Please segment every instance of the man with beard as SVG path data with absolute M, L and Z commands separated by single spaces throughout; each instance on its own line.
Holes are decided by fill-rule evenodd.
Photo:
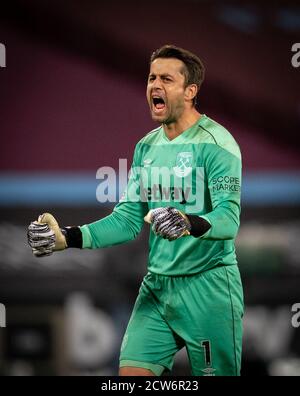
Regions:
M 145 221 L 152 224 L 149 241 L 148 273 L 144 278 L 122 343 L 120 357 L 120 376 L 160 375 L 166 370 L 171 370 L 175 354 L 182 348 L 186 347 L 193 375 L 240 375 L 242 335 L 243 294 L 241 281 L 236 259 L 234 241 L 239 227 L 241 172 L 241 156 L 239 148 L 231 134 L 222 126 L 197 110 L 196 101 L 204 76 L 204 68 L 199 58 L 187 50 L 170 45 L 166 45 L 152 53 L 150 61 L 150 70 L 147 86 L 147 95 L 151 116 L 160 126 L 143 137 L 136 146 L 132 166 L 132 170 L 125 193 L 110 215 L 93 223 L 77 227 L 60 227 L 52 214 L 45 213 L 29 226 L 28 238 L 34 254 L 39 257 L 66 248 L 94 249 L 123 243 L 133 239 L 139 234 Z M 168 169 L 168 178 L 154 176 L 155 170 Z

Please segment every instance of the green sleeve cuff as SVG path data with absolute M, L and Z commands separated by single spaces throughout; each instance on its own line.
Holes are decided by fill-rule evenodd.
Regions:
M 92 247 L 92 237 L 90 231 L 88 227 L 88 225 L 79 226 L 82 233 L 82 248 L 85 249 L 91 249 Z

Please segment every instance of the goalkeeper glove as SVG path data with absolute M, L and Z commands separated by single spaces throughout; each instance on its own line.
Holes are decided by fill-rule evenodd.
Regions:
M 66 238 L 64 234 L 60 228 L 54 216 L 49 213 L 45 213 L 40 215 L 37 221 L 32 222 L 29 226 L 27 235 L 29 244 L 32 249 L 33 254 L 37 257 L 47 256 L 50 255 L 55 251 L 63 250 L 67 248 L 67 243 Z
M 155 234 L 161 236 L 161 237 L 170 241 L 177 239 L 185 235 L 190 235 L 191 225 L 187 217 L 181 212 L 175 208 L 171 207 L 163 207 L 151 210 L 145 218 L 145 222 L 146 221 L 152 224 L 152 229 Z
M 161 237 L 170 241 L 175 240 L 183 236 L 191 235 L 195 237 L 199 237 L 208 231 L 211 227 L 210 223 L 203 218 L 195 215 L 188 215 L 183 213 L 177 209 L 173 207 L 161 207 L 149 211 L 144 220 L 152 225 L 152 229 L 155 234 Z

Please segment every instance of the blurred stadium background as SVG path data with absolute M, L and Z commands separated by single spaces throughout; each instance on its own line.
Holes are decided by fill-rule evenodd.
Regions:
M 112 206 L 96 201 L 96 170 L 103 165 L 118 168 L 119 158 L 127 158 L 130 163 L 135 143 L 154 126 L 149 116 L 145 96 L 149 57 L 153 50 L 166 43 L 172 43 L 197 53 L 206 65 L 206 78 L 200 97 L 200 110 L 228 128 L 239 143 L 243 154 L 242 224 L 237 242 L 237 249 L 244 286 L 246 308 L 242 375 L 300 375 L 300 329 L 292 326 L 292 305 L 300 301 L 300 162 L 299 153 L 300 111 L 300 69 L 292 66 L 292 45 L 300 40 L 300 8 L 298 2 L 278 1 L 275 6 L 262 1 L 226 2 L 193 0 L 177 1 L 62 1 L 12 0 L 1 5 L 0 22 L 0 42 L 6 46 L 6 67 L 0 70 L 0 302 L 6 306 L 6 328 L 0 328 L 0 375 L 116 375 L 120 342 L 142 278 L 146 271 L 147 245 L 147 229 L 136 240 L 126 245 L 95 251 L 69 251 L 39 260 L 33 257 L 26 241 L 26 229 L 29 222 L 45 211 L 54 213 L 63 226 L 89 223 L 109 213 Z M 173 375 L 189 375 L 185 351 L 177 355 Z

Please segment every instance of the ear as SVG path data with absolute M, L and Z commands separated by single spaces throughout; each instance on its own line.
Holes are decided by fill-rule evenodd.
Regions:
M 185 89 L 185 99 L 188 101 L 192 101 L 195 96 L 197 95 L 198 89 L 197 85 L 195 84 L 189 84 Z

